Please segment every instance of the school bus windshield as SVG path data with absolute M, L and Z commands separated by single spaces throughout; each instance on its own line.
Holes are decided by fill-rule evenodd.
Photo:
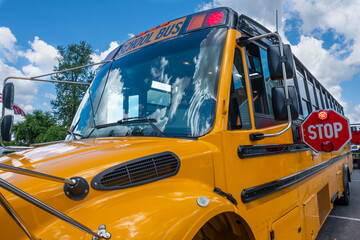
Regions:
M 142 48 L 119 58 L 112 64 L 108 64 L 101 69 L 86 94 L 73 121 L 74 133 L 86 137 L 127 136 L 156 136 L 157 134 L 149 120 L 167 137 L 197 137 L 206 134 L 212 127 L 215 117 L 215 108 L 217 95 L 218 79 L 222 54 L 226 33 L 226 28 L 214 28 L 194 32 Z M 130 121 L 128 120 L 143 118 L 147 121 Z

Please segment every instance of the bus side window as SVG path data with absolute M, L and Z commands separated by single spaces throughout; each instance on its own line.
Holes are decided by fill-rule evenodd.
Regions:
M 300 104 L 301 106 L 301 115 L 305 118 L 311 111 L 311 106 L 310 104 L 308 95 L 306 91 L 304 79 L 304 75 L 298 69 L 296 72 L 296 77 L 299 89 L 300 96 L 301 100 Z
M 242 59 L 240 50 L 237 48 L 235 49 L 234 62 L 232 72 L 232 76 L 230 96 L 229 105 L 229 119 L 228 126 L 229 130 L 238 129 L 251 129 L 251 121 L 247 94 Z

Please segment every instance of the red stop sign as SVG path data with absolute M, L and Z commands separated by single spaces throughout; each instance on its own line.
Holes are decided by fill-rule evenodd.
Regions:
M 351 138 L 350 125 L 348 119 L 342 116 L 336 112 L 332 110 L 322 110 L 313 112 L 305 119 L 301 125 L 301 129 L 300 133 L 303 142 L 307 144 L 309 147 L 318 152 L 324 152 L 339 151 Z
M 360 145 L 360 130 L 357 130 L 352 132 L 352 137 L 351 142 L 355 145 Z

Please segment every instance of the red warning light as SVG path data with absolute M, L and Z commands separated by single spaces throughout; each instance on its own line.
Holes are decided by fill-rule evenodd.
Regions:
M 321 145 L 322 150 L 325 152 L 329 152 L 333 151 L 334 147 L 334 144 L 330 141 L 324 141 Z
M 318 115 L 318 119 L 322 121 L 323 121 L 327 120 L 329 116 L 328 112 L 327 112 L 323 110 L 322 110 L 320 111 L 319 111 Z
M 219 12 L 213 12 L 208 14 L 204 24 L 204 28 L 206 26 L 209 26 L 217 24 L 222 23 L 222 22 L 224 15 L 222 11 L 217 11 Z
M 171 22 L 168 21 L 164 23 L 159 26 L 160 28 L 169 24 Z
M 141 33 L 136 36 L 137 37 L 141 36 L 147 33 L 147 31 L 145 31 Z
M 150 32 L 155 30 L 159 27 L 157 25 L 156 27 L 154 27 L 147 31 Z

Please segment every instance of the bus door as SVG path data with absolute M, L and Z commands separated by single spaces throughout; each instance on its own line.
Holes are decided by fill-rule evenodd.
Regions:
M 293 187 L 277 190 L 276 185 L 271 186 L 272 182 L 290 175 L 296 173 L 296 155 L 289 150 L 293 143 L 291 130 L 277 137 L 269 137 L 262 140 L 253 141 L 248 137 L 253 133 L 260 132 L 265 134 L 278 132 L 286 126 L 274 120 L 271 95 L 271 88 L 280 84 L 281 82 L 270 80 L 267 62 L 266 48 L 256 44 L 251 44 L 244 48 L 235 47 L 230 93 L 228 116 L 228 130 L 222 134 L 223 141 L 225 173 L 227 192 L 233 195 L 238 202 L 239 209 L 243 210 L 246 218 L 262 231 L 268 237 L 272 222 L 294 209 L 297 204 L 297 194 Z M 267 183 L 272 190 L 270 195 L 268 189 L 263 185 Z M 260 191 L 247 191 L 254 188 Z M 293 218 L 298 223 L 298 216 Z M 263 225 L 256 223 L 268 223 Z M 243 195 L 250 192 L 250 195 Z

